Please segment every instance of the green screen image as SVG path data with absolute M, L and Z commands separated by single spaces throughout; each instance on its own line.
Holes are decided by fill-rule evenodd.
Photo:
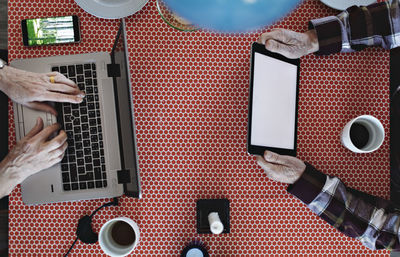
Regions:
M 26 23 L 28 35 L 28 45 L 32 46 L 37 45 L 41 45 L 61 43 L 67 43 L 74 42 L 73 16 L 66 16 L 64 17 L 57 17 L 37 19 L 30 19 L 26 20 Z

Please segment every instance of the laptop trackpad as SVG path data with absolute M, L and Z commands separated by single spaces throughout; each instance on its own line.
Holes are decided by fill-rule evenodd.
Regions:
M 41 117 L 44 123 L 44 127 L 46 127 L 52 123 L 50 119 L 48 121 L 47 116 L 51 117 L 50 116 L 50 114 L 45 115 L 47 114 L 46 113 L 41 111 L 37 111 L 26 107 L 23 107 L 23 111 L 24 129 L 24 136 L 29 133 L 32 128 L 36 125 L 36 119 L 39 117 Z

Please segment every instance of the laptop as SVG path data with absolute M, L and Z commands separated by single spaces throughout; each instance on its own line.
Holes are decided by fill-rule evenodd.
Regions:
M 22 200 L 27 205 L 100 198 L 110 198 L 125 195 L 141 199 L 141 193 L 133 106 L 126 36 L 125 23 L 123 18 L 111 53 L 104 52 L 15 60 L 11 62 L 11 66 L 25 70 L 41 73 L 53 71 L 58 71 L 77 83 L 78 87 L 87 94 L 84 100 L 81 104 L 59 103 L 54 103 L 58 113 L 57 117 L 49 113 L 39 111 L 14 103 L 14 116 L 17 140 L 21 139 L 34 127 L 37 117 L 42 117 L 45 127 L 58 122 L 66 132 L 68 137 L 68 147 L 62 162 L 29 177 L 21 184 Z

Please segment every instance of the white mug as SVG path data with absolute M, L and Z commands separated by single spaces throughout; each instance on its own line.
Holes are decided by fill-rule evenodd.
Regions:
M 101 227 L 99 234 L 99 241 L 101 249 L 108 255 L 112 257 L 121 257 L 125 256 L 129 254 L 134 250 L 137 245 L 139 241 L 140 235 L 140 231 L 138 225 L 132 220 L 128 218 L 124 217 L 118 217 L 120 218 L 115 218 L 108 221 Z M 133 230 L 135 234 L 135 239 L 131 244 L 127 245 L 121 245 L 115 242 L 112 236 L 112 229 L 115 224 L 120 221 L 127 223 Z
M 374 117 L 370 115 L 363 115 L 355 118 L 348 122 L 343 129 L 341 133 L 341 141 L 342 145 L 351 151 L 357 153 L 369 153 L 374 151 L 378 149 L 382 144 L 384 140 L 385 135 L 384 128 L 380 121 Z M 354 123 L 357 123 L 363 126 L 367 129 L 369 136 L 368 140 L 365 146 L 361 147 L 361 149 L 355 146 L 352 141 L 350 135 L 351 128 Z

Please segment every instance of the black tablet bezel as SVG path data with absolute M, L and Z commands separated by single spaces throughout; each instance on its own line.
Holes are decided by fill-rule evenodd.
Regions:
M 28 35 L 27 26 L 26 19 L 22 20 L 21 23 L 22 35 L 23 41 L 23 45 L 25 46 L 29 46 L 28 41 Z
M 265 150 L 269 150 L 276 153 L 285 155 L 296 156 L 297 150 L 297 134 L 298 112 L 299 79 L 300 75 L 300 59 L 289 59 L 279 54 L 270 52 L 271 51 L 266 50 L 264 45 L 255 42 L 252 44 L 251 57 L 250 82 L 249 95 L 248 120 L 247 146 L 248 154 L 259 155 L 263 155 Z M 253 88 L 254 66 L 254 56 L 256 52 L 279 60 L 292 64 L 297 66 L 296 96 L 295 124 L 294 149 L 290 149 L 270 147 L 255 145 L 251 145 L 251 135 L 252 113 L 253 109 L 252 105 L 253 99 Z
M 72 15 L 73 19 L 74 38 L 74 43 L 79 43 L 81 39 L 80 37 L 80 33 L 79 18 L 77 15 Z

